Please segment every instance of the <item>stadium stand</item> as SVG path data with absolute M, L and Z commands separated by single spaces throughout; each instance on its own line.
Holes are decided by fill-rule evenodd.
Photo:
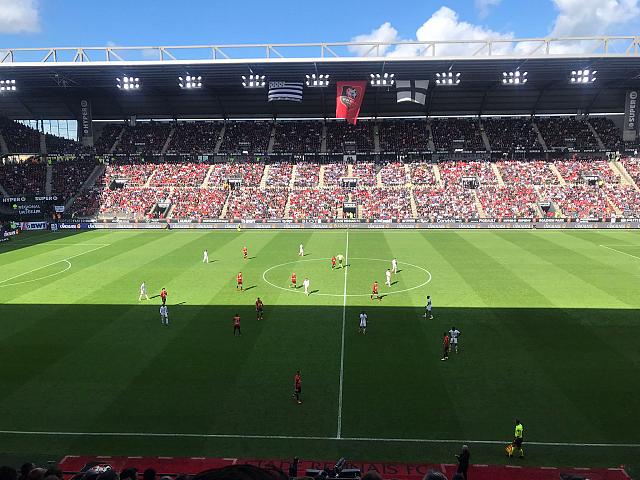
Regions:
M 221 214 L 229 192 L 227 190 L 206 188 L 184 188 L 180 189 L 175 189 L 172 196 L 172 202 L 174 206 L 171 212 L 171 218 L 190 220 L 201 220 L 207 218 L 219 218 Z
M 316 163 L 296 163 L 296 170 L 294 180 L 294 187 L 317 187 L 319 183 L 320 169 L 320 165 Z
M 413 190 L 419 218 L 428 218 L 437 221 L 450 220 L 458 218 L 479 218 L 477 207 L 472 191 L 456 184 L 450 185 L 445 188 L 418 188 Z
M 282 218 L 284 215 L 284 211 L 287 201 L 289 191 L 285 188 L 275 188 L 263 189 L 253 187 L 247 188 L 235 189 L 231 191 L 226 218 L 231 219 L 277 218 Z
M 597 151 L 599 146 L 596 139 L 585 120 L 568 117 L 542 117 L 535 120 L 539 130 L 546 143 L 548 149 L 555 149 L 571 151 Z
M 478 121 L 473 119 L 446 118 L 442 119 L 434 119 L 431 124 L 433 135 L 433 140 L 437 151 L 442 152 L 485 152 L 486 150 L 482 137 Z
M 134 126 L 126 125 L 114 153 L 133 155 L 131 154 L 150 154 L 152 153 L 159 154 L 164 146 L 170 131 L 171 125 L 167 123 L 159 123 L 151 121 L 152 122 L 139 122 Z
M 405 167 L 405 164 L 400 162 L 391 162 L 381 166 L 380 173 L 381 181 L 384 186 L 395 186 L 406 185 L 409 181 Z
M 213 154 L 215 150 L 223 126 L 222 122 L 181 122 L 174 126 L 174 131 L 169 145 L 167 151 L 168 154 Z
M 290 185 L 293 168 L 293 164 L 286 162 L 277 162 L 270 164 L 269 169 L 268 176 L 266 180 L 266 186 L 288 186 Z
M 0 116 L 0 131 L 6 143 L 9 153 L 39 153 L 41 149 L 40 144 L 40 133 L 36 130 L 20 123 L 8 119 Z
M 309 188 L 299 188 L 291 191 L 289 195 L 290 204 L 289 211 L 289 216 L 293 219 L 315 219 L 328 220 L 338 217 L 338 208 L 349 198 L 344 189 L 338 188 L 317 189 Z
M 156 187 L 176 186 L 185 187 L 196 187 L 202 185 L 209 169 L 210 165 L 202 163 L 182 162 L 177 163 L 163 163 L 156 166 L 154 173 L 151 179 L 150 185 Z
M 410 203 L 410 193 L 406 188 L 397 189 L 373 188 L 371 189 L 356 189 L 353 193 L 352 199 L 361 205 L 362 218 L 369 219 L 380 219 L 384 220 L 397 219 L 404 219 L 412 217 Z
M 543 185 L 550 184 L 559 184 L 559 179 L 549 167 L 547 162 L 539 160 L 533 160 L 531 161 L 500 161 L 496 163 L 502 177 L 503 181 L 507 184 Z
M 560 208 L 564 216 L 571 218 L 599 218 L 614 213 L 613 209 L 607 201 L 605 191 L 597 186 L 586 185 L 582 184 L 570 184 L 562 187 L 558 186 L 551 186 L 541 187 L 540 192 L 540 198 L 544 200 L 549 200 L 555 202 Z
M 60 195 L 67 198 L 76 193 L 91 174 L 96 166 L 95 160 L 91 159 L 80 159 L 73 161 L 62 161 L 56 162 L 53 166 L 53 180 L 52 193 Z
M 622 133 L 612 120 L 605 117 L 590 117 L 589 122 L 597 133 L 601 140 L 607 150 L 615 151 L 620 149 L 622 146 Z
M 317 121 L 285 121 L 276 123 L 274 145 L 272 150 L 276 153 L 315 153 L 320 152 L 322 139 L 322 123 Z
M 515 151 L 529 151 L 542 150 L 542 147 L 538 141 L 537 133 L 534 131 L 531 119 L 515 118 L 487 118 L 482 120 L 483 127 L 487 135 L 492 151 L 511 153 Z
M 34 163 L 29 162 L 27 163 L 13 163 L 5 164 L 0 170 L 0 183 L 9 194 L 41 194 L 45 193 L 45 184 L 46 168 L 43 163 L 34 162 Z
M 332 153 L 351 153 L 355 151 L 363 153 L 372 152 L 374 149 L 374 123 L 371 121 L 360 121 L 355 126 L 341 121 L 329 121 L 326 123 L 327 131 L 327 152 Z
M 269 121 L 237 121 L 226 123 L 224 138 L 220 150 L 221 153 L 235 154 L 242 154 L 245 152 L 259 154 L 266 154 L 268 147 L 273 123 Z
M 484 186 L 476 191 L 485 215 L 492 218 L 518 218 L 522 217 L 531 218 L 539 216 L 538 211 L 536 206 L 538 199 L 537 193 L 533 186 L 520 184 L 502 187 L 494 185 L 488 186 Z
M 441 176 L 447 185 L 456 185 L 461 184 L 464 178 L 476 178 L 482 185 L 489 184 L 497 184 L 497 178 L 493 171 L 489 162 L 467 161 L 453 161 L 439 164 Z
M 413 152 L 425 152 L 429 151 L 428 136 L 427 125 L 425 121 L 402 120 L 386 120 L 378 123 L 379 131 L 379 138 L 381 151 L 386 152 L 404 153 Z

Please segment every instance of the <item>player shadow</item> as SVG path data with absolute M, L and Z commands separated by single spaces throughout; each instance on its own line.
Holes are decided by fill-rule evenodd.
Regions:
M 210 264 L 215 263 L 219 261 L 218 259 L 212 259 L 214 260 L 210 260 L 207 262 L 202 262 L 205 264 L 209 263 Z
M 386 294 L 382 294 L 381 296 L 380 294 L 378 300 L 380 301 L 387 296 L 389 295 Z M 376 300 L 375 297 L 374 300 Z
M 184 301 L 174 304 L 175 306 L 182 305 L 186 304 L 186 301 Z
M 403 271 L 400 269 L 399 268 L 396 272 L 396 274 L 398 274 Z
M 159 298 L 160 296 L 160 294 L 155 294 L 157 295 L 153 295 L 149 297 L 150 301 L 152 299 Z
M 317 289 L 309 291 L 309 295 L 311 295 L 315 293 L 318 293 L 319 291 L 319 289 Z
M 257 285 L 253 285 L 251 286 L 250 286 L 246 288 L 243 289 L 243 291 L 247 291 L 253 289 L 257 287 Z
M 256 256 L 251 256 L 246 258 L 249 260 L 251 260 L 256 258 Z
M 395 285 L 399 282 L 397 281 L 395 281 L 391 283 L 391 286 Z

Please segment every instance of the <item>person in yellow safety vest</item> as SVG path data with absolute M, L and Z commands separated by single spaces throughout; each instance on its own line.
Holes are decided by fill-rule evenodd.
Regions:
M 510 458 L 512 456 L 515 449 L 518 449 L 520 453 L 520 458 L 524 458 L 523 441 L 523 436 L 524 428 L 522 424 L 519 419 L 515 419 L 515 428 L 513 445 L 514 449 L 509 453 Z

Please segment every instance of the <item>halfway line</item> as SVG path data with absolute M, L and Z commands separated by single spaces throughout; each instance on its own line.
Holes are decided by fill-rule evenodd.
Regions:
M 342 419 L 343 388 L 344 368 L 345 335 L 346 315 L 347 291 L 347 283 L 349 259 L 348 255 L 349 245 L 349 228 L 347 228 L 345 259 L 345 267 L 343 298 L 342 327 L 341 340 L 340 374 L 338 406 L 337 431 L 337 439 L 341 439 Z

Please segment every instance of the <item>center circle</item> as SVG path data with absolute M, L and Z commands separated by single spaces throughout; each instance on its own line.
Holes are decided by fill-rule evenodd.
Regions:
M 269 272 L 288 265 L 296 265 L 306 262 L 328 262 L 332 259 L 328 258 L 323 258 L 291 261 L 272 266 L 265 270 L 262 275 L 263 281 L 269 285 L 275 288 L 292 293 L 305 293 L 301 288 L 293 290 L 291 288 L 275 284 L 267 278 Z M 409 263 L 398 261 L 400 273 L 404 268 L 409 267 L 420 270 L 427 274 L 427 279 L 423 282 L 419 284 L 405 289 L 389 291 L 385 291 L 383 295 L 391 295 L 405 293 L 422 287 L 431 282 L 432 276 L 430 272 L 423 267 Z M 370 292 L 362 293 L 332 293 L 314 292 L 313 295 L 321 296 L 344 297 L 366 297 L 370 296 Z M 385 259 L 362 257 L 357 258 L 353 257 L 348 259 L 350 263 L 355 261 L 380 262 L 390 265 L 390 261 Z M 311 292 L 315 289 L 314 282 L 311 286 Z M 299 284 L 301 284 L 302 277 L 299 277 Z M 342 268 L 352 268 L 350 265 Z M 385 282 L 378 282 L 382 286 Z M 309 279 L 313 282 L 313 278 Z

